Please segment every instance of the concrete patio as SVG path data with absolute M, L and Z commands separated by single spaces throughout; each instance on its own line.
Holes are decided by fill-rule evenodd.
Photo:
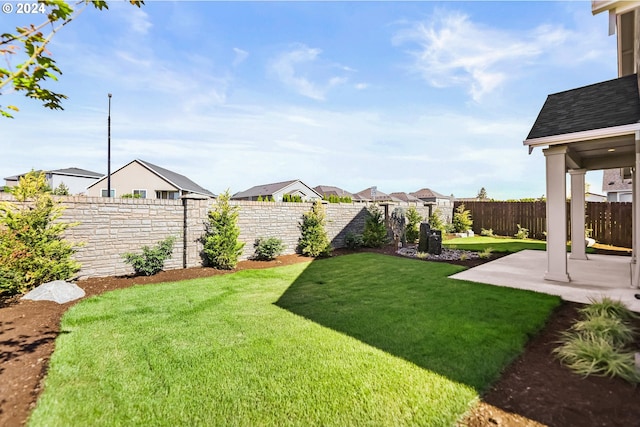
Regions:
M 587 260 L 568 259 L 568 272 L 572 281 L 568 283 L 549 281 L 544 279 L 545 272 L 547 267 L 547 255 L 545 251 L 524 250 L 450 276 L 451 278 L 527 290 L 561 296 L 564 300 L 581 303 L 589 303 L 589 299 L 596 299 L 605 296 L 624 302 L 630 309 L 636 312 L 640 312 L 640 301 L 634 297 L 635 293 L 640 293 L 640 289 L 631 288 L 631 257 L 627 256 L 601 255 L 589 254 Z

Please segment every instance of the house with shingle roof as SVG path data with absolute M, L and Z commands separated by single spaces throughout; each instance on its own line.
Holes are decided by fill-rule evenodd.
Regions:
M 266 199 L 281 202 L 285 195 L 294 196 L 298 196 L 304 201 L 313 201 L 322 199 L 322 195 L 298 179 L 274 183 L 257 185 L 246 190 L 236 193 L 232 197 L 233 200 L 241 200 L 254 201 Z
M 602 190 L 606 195 L 606 201 L 611 202 L 632 202 L 632 181 L 631 176 L 624 176 L 624 169 L 608 169 L 603 171 L 603 177 Z
M 178 199 L 186 195 L 191 194 L 214 198 L 215 194 L 197 184 L 185 176 L 164 168 L 139 159 L 135 159 L 111 174 L 111 197 L 121 197 L 127 193 L 136 197 L 151 199 Z M 105 176 L 87 188 L 87 195 L 93 197 L 107 197 L 107 177 Z
M 353 194 L 343 189 L 333 186 L 319 185 L 313 188 L 313 189 L 324 198 L 325 197 L 327 198 L 331 196 L 344 197 L 351 197 L 353 200 Z
M 40 171 L 35 172 L 44 172 L 46 177 L 47 183 L 52 190 L 58 189 L 62 183 L 71 195 L 85 194 L 87 187 L 95 182 L 105 175 L 101 173 L 95 172 L 75 167 L 61 169 Z M 18 184 L 20 178 L 24 177 L 27 173 L 17 175 L 4 178 L 6 187 L 12 187 Z
M 377 202 L 375 203 L 384 202 L 391 202 L 392 200 L 391 196 L 378 190 L 377 187 L 369 187 L 359 192 L 354 194 L 354 201 L 365 202 Z
M 523 142 L 531 154 L 535 148 L 541 148 L 545 158 L 546 191 L 547 267 L 544 278 L 555 282 L 570 282 L 566 245 L 568 239 L 572 240 L 570 259 L 587 261 L 584 235 L 585 225 L 585 175 L 587 171 L 620 168 L 638 168 L 640 164 L 640 50 L 640 1 L 607 0 L 591 2 L 592 14 L 609 13 L 609 35 L 617 34 L 617 52 L 618 78 L 548 95 L 527 137 Z M 640 266 L 633 261 L 630 266 L 632 287 L 640 288 Z M 633 227 L 634 243 L 633 254 L 637 254 L 636 242 L 640 241 L 640 227 Z M 567 190 L 567 173 L 570 178 L 571 201 L 569 211 L 566 204 Z M 633 203 L 633 218 L 640 218 L 640 206 Z M 640 187 L 640 176 L 634 173 L 634 190 Z M 570 237 L 567 236 L 567 225 L 570 215 Z
M 420 199 L 412 195 L 408 194 L 404 192 L 394 192 L 389 194 L 389 195 L 393 201 L 403 205 L 412 206 L 423 206 L 424 202 Z

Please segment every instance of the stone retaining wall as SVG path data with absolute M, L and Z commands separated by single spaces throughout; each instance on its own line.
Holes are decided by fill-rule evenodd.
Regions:
M 202 265 L 200 238 L 204 232 L 208 212 L 216 201 L 186 198 L 179 200 L 133 199 L 69 196 L 57 198 L 66 209 L 61 220 L 80 223 L 68 229 L 65 238 L 70 241 L 84 243 L 73 257 L 82 264 L 79 278 L 125 275 L 133 272 L 132 268 L 123 262 L 122 254 L 126 252 L 139 252 L 144 245 L 152 246 L 169 236 L 176 236 L 176 241 L 172 257 L 165 264 L 165 269 L 188 268 Z M 239 239 L 246 244 L 241 259 L 249 259 L 254 253 L 254 243 L 257 237 L 276 237 L 281 239 L 285 246 L 284 254 L 295 253 L 300 233 L 299 225 L 303 214 L 311 209 L 312 203 L 231 201 L 231 205 L 240 207 L 238 224 L 241 231 Z M 344 247 L 344 238 L 348 232 L 363 233 L 367 205 L 359 203 L 344 204 L 325 204 L 327 234 L 334 248 Z M 0 200 L 12 200 L 10 196 L 0 193 Z M 427 207 L 418 209 L 422 216 L 427 216 Z

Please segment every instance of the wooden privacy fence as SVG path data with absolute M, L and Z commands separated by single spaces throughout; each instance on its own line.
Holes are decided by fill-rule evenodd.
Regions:
M 474 233 L 479 234 L 482 229 L 492 229 L 495 235 L 512 236 L 518 231 L 517 224 L 529 230 L 529 237 L 544 240 L 546 228 L 546 201 L 525 202 L 473 201 L 471 202 L 455 202 L 454 209 L 463 204 L 471 212 Z M 600 243 L 628 248 L 632 248 L 632 202 L 587 202 L 585 210 L 586 220 L 586 228 L 591 230 L 591 237 Z M 567 239 L 570 239 L 570 211 L 569 202 L 567 202 L 568 221 L 567 226 Z

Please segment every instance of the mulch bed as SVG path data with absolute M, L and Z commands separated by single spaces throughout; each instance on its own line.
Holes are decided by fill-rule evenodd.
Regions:
M 621 380 L 598 377 L 583 378 L 572 373 L 561 365 L 551 354 L 561 331 L 568 329 L 577 316 L 579 304 L 564 302 L 551 316 L 545 328 L 528 343 L 523 354 L 507 367 L 501 378 L 482 398 L 482 402 L 462 424 L 469 427 L 492 426 L 534 426 L 543 425 L 563 427 L 616 426 L 640 426 L 640 387 L 635 387 Z M 20 426 L 24 425 L 39 396 L 57 335 L 61 316 L 74 302 L 61 305 L 53 302 L 38 302 L 14 299 L 0 301 L 0 426 Z M 113 277 L 88 279 L 78 283 L 89 296 L 138 284 L 147 284 L 218 275 L 228 272 L 207 268 L 189 268 L 189 269 L 165 271 L 151 277 Z M 309 260 L 298 255 L 288 255 L 271 262 L 257 261 L 241 261 L 236 270 L 262 268 L 291 264 Z M 471 267 L 487 261 L 483 260 L 454 261 L 454 263 Z M 385 248 L 376 252 L 393 254 L 393 248 Z M 335 255 L 351 253 L 340 249 Z M 636 344 L 640 349 L 640 339 Z M 640 329 L 640 320 L 636 326 Z

